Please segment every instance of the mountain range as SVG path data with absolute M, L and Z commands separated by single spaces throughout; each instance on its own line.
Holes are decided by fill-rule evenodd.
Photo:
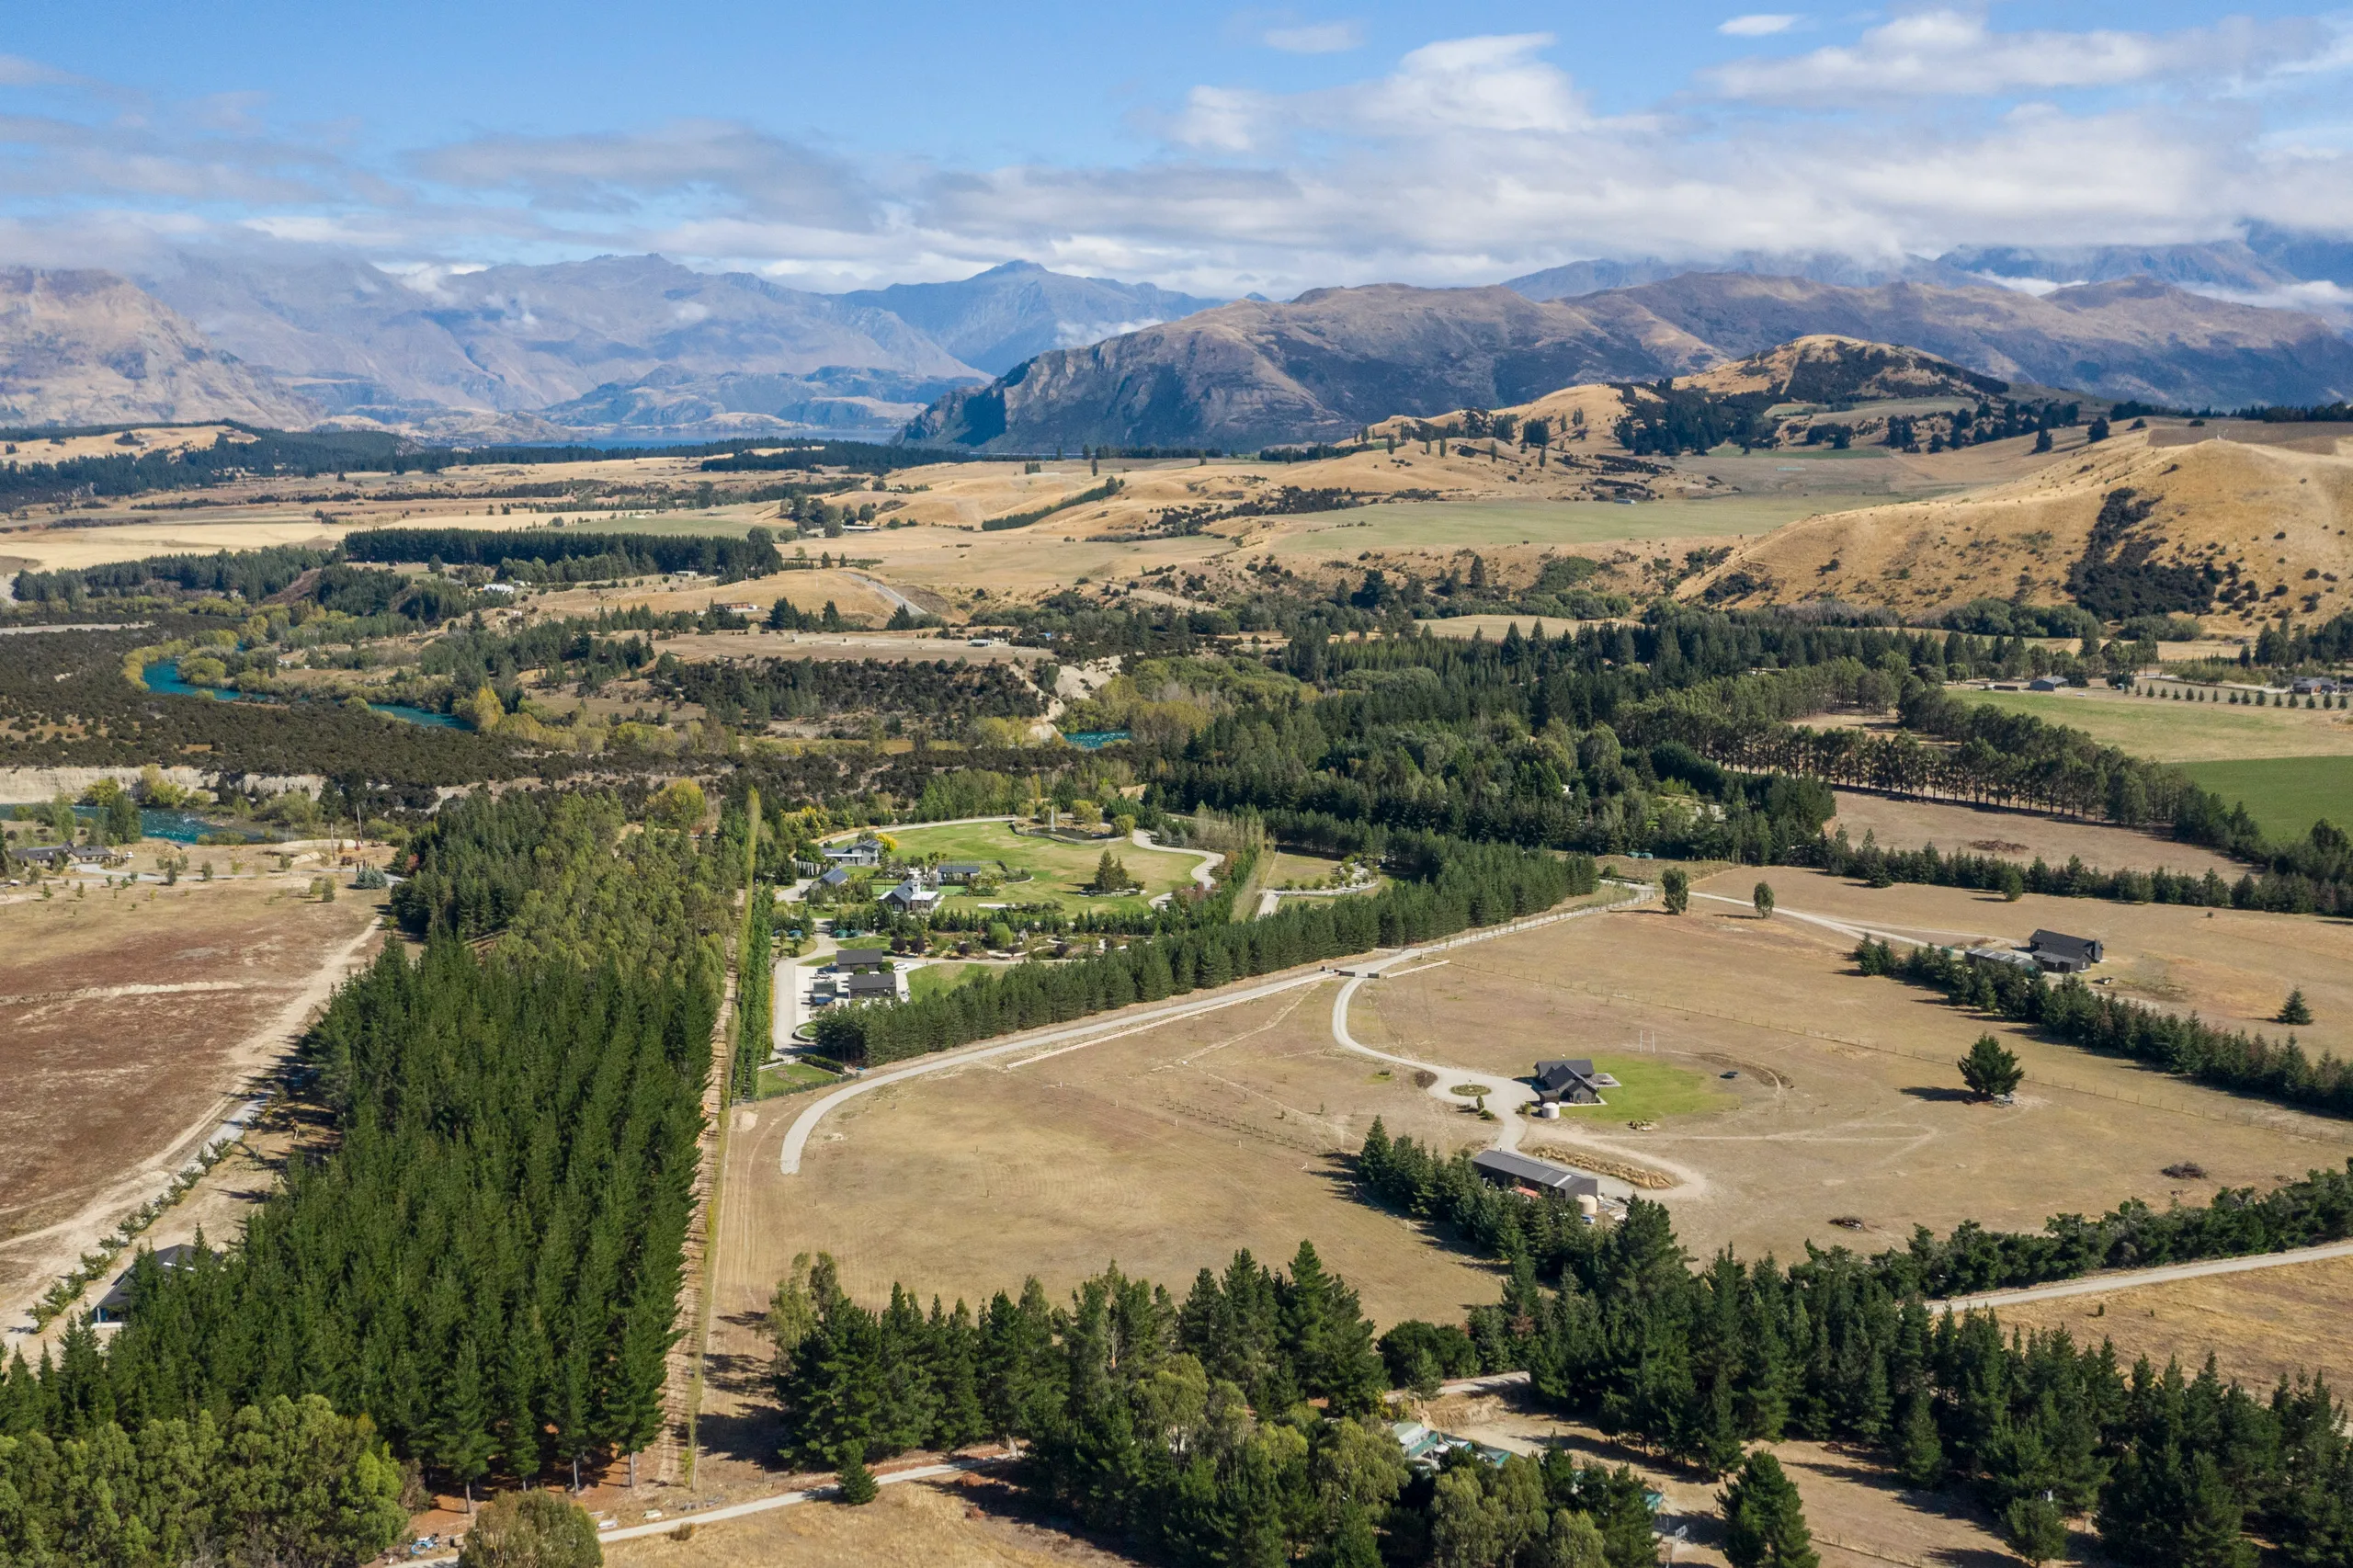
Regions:
M 2353 345 L 2313 315 L 2230 302 L 2141 276 L 2035 293 L 1982 284 L 1960 289 L 1902 281 L 1864 288 L 1734 272 L 1699 273 L 1569 297 L 1534 301 L 1512 287 L 1435 290 L 1394 285 L 1314 290 L 1287 303 L 1240 301 L 1096 345 L 1042 354 L 985 386 L 952 389 L 907 428 L 908 440 L 1021 452 L 1097 445 L 1245 449 L 1272 442 L 1339 439 L 1385 417 L 1518 404 L 1574 382 L 1647 381 L 1691 373 L 1810 335 L 1826 334 L 1914 347 L 2003 381 L 2168 404 L 2335 402 L 2353 395 Z
M 544 266 L 392 270 L 345 256 L 182 253 L 132 280 L 102 272 L 0 270 L 0 417 L 24 426 L 232 418 L 265 425 L 383 427 L 439 440 L 678 439 L 808 433 L 915 438 L 1014 451 L 1083 445 L 1230 447 L 1333 437 L 1389 415 L 1519 403 L 1574 382 L 1681 375 L 1812 333 L 1911 345 L 1996 378 L 2188 405 L 2336 400 L 2353 389 L 2353 353 L 2343 335 L 2353 246 L 2311 235 L 2259 231 L 2210 244 L 2047 251 L 1984 247 L 1882 266 L 1831 255 L 1745 255 L 1703 274 L 1660 257 L 1570 263 L 1482 290 L 1376 285 L 1228 302 L 1010 262 L 961 280 L 824 295 L 746 273 L 701 273 L 659 256 L 612 256 Z

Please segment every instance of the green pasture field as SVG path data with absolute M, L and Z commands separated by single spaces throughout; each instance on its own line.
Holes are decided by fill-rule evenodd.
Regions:
M 1561 1119 L 1566 1125 L 1580 1119 L 1606 1119 L 1610 1121 L 1654 1120 L 1674 1116 L 1703 1114 L 1730 1108 L 1738 1097 L 1710 1074 L 1670 1064 L 1655 1056 L 1595 1056 L 1596 1070 L 1615 1075 L 1620 1086 L 1601 1090 L 1606 1105 L 1596 1107 L 1562 1106 Z
M 948 861 L 1001 862 L 1010 869 L 1031 872 L 1031 881 L 1004 882 L 997 892 L 985 899 L 959 894 L 943 899 L 943 908 L 976 911 L 983 903 L 1057 903 L 1069 913 L 1142 911 L 1148 899 L 1191 883 L 1194 857 L 1137 847 L 1131 842 L 1111 839 L 1083 845 L 1015 835 L 1008 824 L 993 822 L 892 830 L 900 856 L 911 858 L 936 853 Z M 1101 853 L 1107 846 L 1143 885 L 1141 894 L 1108 898 L 1091 897 L 1078 891 L 1094 874 Z
M 1304 527 L 1270 545 L 1276 554 L 1320 554 L 1336 551 L 1526 544 L 1568 548 L 1620 540 L 1758 535 L 1813 514 L 1884 502 L 1888 496 L 1825 498 L 1818 496 L 1748 495 L 1710 500 L 1665 500 L 1635 504 L 1531 501 L 1389 503 L 1302 517 Z
M 2094 690 L 2064 694 L 1956 689 L 1953 695 L 2082 731 L 2099 742 L 2154 761 L 2188 763 L 2254 758 L 2310 758 L 2325 755 L 2353 756 L 2353 712 L 2182 701 Z
M 2203 787 L 2245 806 L 2270 839 L 2302 839 L 2315 821 L 2325 818 L 2339 827 L 2353 827 L 2353 756 L 2268 757 L 2187 763 L 2181 769 Z

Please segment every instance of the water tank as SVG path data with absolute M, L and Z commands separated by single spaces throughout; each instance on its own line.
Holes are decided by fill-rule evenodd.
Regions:
M 1591 1194 L 1581 1194 L 1577 1198 L 1576 1201 L 1580 1216 L 1589 1221 L 1597 1218 L 1599 1204 L 1597 1196 Z
M 1538 1118 L 1545 1119 L 1557 1119 L 1559 1115 L 1558 1104 L 1552 1102 L 1543 1102 L 1537 1107 L 1535 1113 Z

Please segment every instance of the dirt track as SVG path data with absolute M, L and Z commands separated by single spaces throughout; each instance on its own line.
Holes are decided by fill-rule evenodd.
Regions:
M 13 1089 L 0 1109 L 0 1324 L 15 1334 L 33 1301 L 129 1211 L 159 1191 L 247 1094 L 256 1074 L 283 1052 L 338 981 L 375 949 L 377 905 L 348 894 L 331 905 L 303 900 L 302 877 L 218 881 L 13 904 L 0 910 L 0 986 L 13 1010 L 1 1054 Z

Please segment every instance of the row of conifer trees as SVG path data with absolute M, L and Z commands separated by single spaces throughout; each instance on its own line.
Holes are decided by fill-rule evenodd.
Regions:
M 1086 1281 L 1060 1306 L 1031 1278 L 1017 1297 L 1000 1290 L 977 1314 L 963 1302 L 926 1311 L 901 1287 L 879 1313 L 843 1295 L 830 1258 L 801 1259 L 777 1296 L 770 1322 L 793 1462 L 857 1471 L 870 1457 L 1013 1437 L 1026 1449 L 1015 1480 L 1041 1504 L 1158 1560 L 1185 1565 L 1305 1562 L 1337 1568 L 1434 1561 L 1457 1568 L 1650 1568 L 1657 1551 L 1643 1486 L 1630 1470 L 1581 1464 L 1563 1450 L 1540 1462 L 1517 1455 L 1499 1470 L 1464 1450 L 1436 1474 L 1414 1471 L 1379 1411 L 1386 1379 L 1356 1292 L 1303 1242 L 1285 1272 L 1271 1270 L 1243 1251 L 1220 1273 L 1203 1268 L 1184 1298 L 1112 1269 Z
M 2041 971 L 1974 962 L 1948 948 L 1915 947 L 1899 957 L 1884 940 L 1865 939 L 1854 955 L 1864 973 L 1892 975 L 1942 992 L 1955 1004 L 2033 1026 L 2043 1034 L 2086 1049 L 2127 1056 L 2188 1079 L 2326 1114 L 2353 1115 L 2353 1065 L 2327 1051 L 2315 1058 L 2305 1052 L 2291 1035 L 2279 1040 L 2248 1030 L 2218 1028 L 2191 1015 L 2175 1014 L 2094 991 L 2075 975 L 2052 984 Z
M 814 1030 L 819 1046 L 836 1059 L 877 1065 L 999 1035 L 1054 1024 L 1141 1001 L 1156 1001 L 1295 966 L 1429 940 L 1539 912 L 1599 885 L 1593 860 L 1400 833 L 1392 835 L 1392 865 L 1422 872 L 1426 880 L 1397 881 L 1379 894 L 1289 903 L 1274 915 L 1245 923 L 1201 926 L 1141 940 L 1071 964 L 1017 966 L 925 1000 L 886 1006 L 829 1009 Z
M 328 1153 L 295 1160 L 233 1250 L 199 1246 L 168 1270 L 143 1257 L 131 1273 L 128 1321 L 102 1350 L 85 1324 L 33 1369 L 16 1357 L 0 1390 L 1 1472 L 6 1464 L 87 1466 L 122 1449 L 235 1441 L 239 1423 L 287 1409 L 358 1425 L 347 1449 L 395 1455 L 455 1485 L 496 1473 L 526 1481 L 640 1450 L 657 1434 L 719 995 L 717 956 L 729 887 L 746 860 L 741 812 L 730 812 L 708 848 L 660 826 L 621 836 L 619 801 L 576 795 L 550 806 L 456 812 L 436 827 L 455 863 L 510 858 L 529 868 L 507 936 L 478 956 L 444 926 L 413 960 L 396 946 L 339 991 L 301 1045 L 301 1073 L 335 1129 Z M 165 1542 L 218 1528 L 161 1473 L 118 1487 L 119 1505 L 166 1520 L 117 1552 L 60 1559 L 140 1564 L 179 1562 Z M 58 1489 L 43 1539 L 86 1540 L 108 1533 L 106 1491 L 79 1484 Z M 0 1562 L 8 1558 L 8 1475 L 0 1472 Z
M 2246 1530 L 2260 1531 L 2296 1563 L 2341 1564 L 2353 1546 L 2353 1453 L 2340 1429 L 2344 1412 L 2319 1377 L 2281 1383 L 2267 1402 L 2206 1370 L 2120 1366 L 2109 1346 L 2078 1347 L 2063 1331 L 2006 1337 L 1993 1312 L 1934 1313 L 1922 1291 L 1954 1288 L 1947 1265 L 1986 1260 L 1988 1236 L 1975 1227 L 1867 1260 L 1838 1248 L 1783 1269 L 1770 1258 L 1745 1265 L 1727 1251 L 1695 1271 L 1662 1207 L 1636 1199 L 1622 1222 L 1588 1228 L 1565 1207 L 1489 1190 L 1523 1216 L 1501 1239 L 1539 1235 L 1543 1212 L 1559 1215 L 1549 1289 L 1531 1251 L 1509 1252 L 1515 1273 L 1499 1304 L 1473 1312 L 1468 1330 L 1479 1370 L 1528 1369 L 1539 1392 L 1563 1410 L 1699 1465 L 1729 1471 L 1750 1442 L 1792 1437 L 1860 1444 L 1881 1452 L 1912 1486 L 1966 1486 L 2021 1531 L 2039 1525 L 2045 1494 L 2061 1517 L 2089 1514 L 2109 1548 L 2127 1562 L 2237 1568 L 2254 1562 Z M 2344 1233 L 2347 1176 L 2320 1172 L 2267 1206 L 2274 1245 Z M 1373 1137 L 1359 1160 L 1375 1189 L 1400 1199 L 1451 1189 L 1461 1175 L 1407 1140 Z M 1413 1355 L 1439 1354 L 1447 1331 L 1410 1324 L 1391 1329 L 1383 1346 Z M 2062 1219 L 2049 1228 L 2053 1247 L 2104 1229 Z M 2108 1218 L 2118 1232 L 2154 1217 L 2141 1210 Z M 2253 1201 L 2229 1193 L 2216 1210 L 2226 1219 Z M 2010 1281 L 1962 1276 L 1967 1289 Z

